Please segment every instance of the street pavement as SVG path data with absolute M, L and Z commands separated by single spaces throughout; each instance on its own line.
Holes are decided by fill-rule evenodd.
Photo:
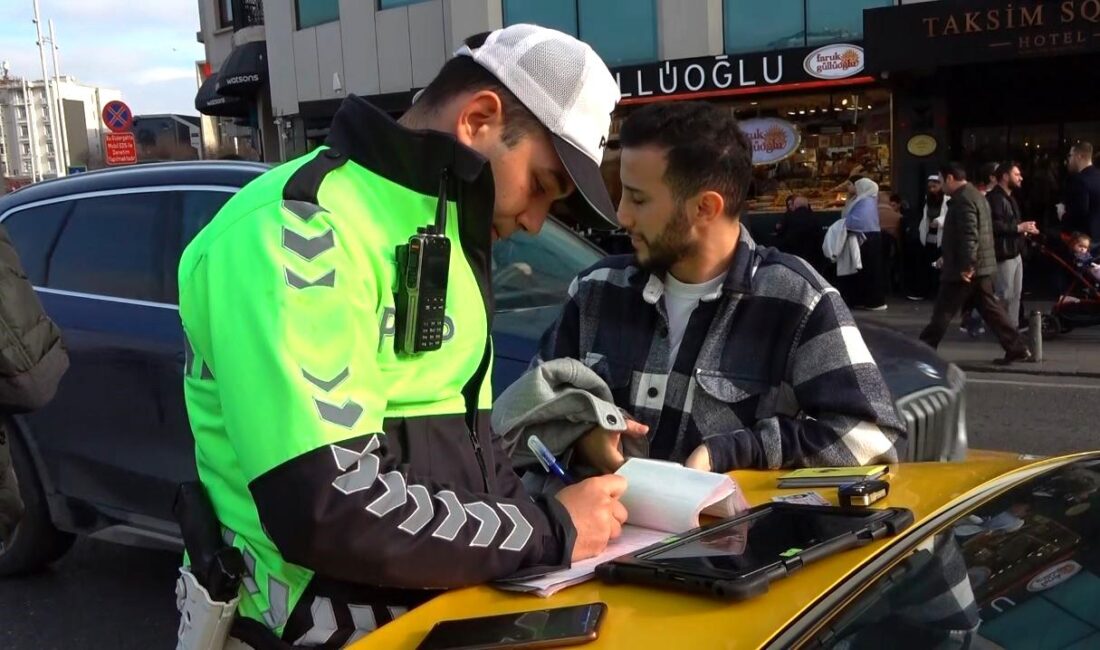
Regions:
M 172 647 L 177 622 L 173 589 L 179 558 L 173 554 L 118 546 L 89 540 L 78 540 L 73 550 L 42 575 L 18 579 L 0 580 L 0 649 L 69 650 L 76 648 L 148 649 Z M 1003 353 L 992 338 L 973 340 L 953 327 L 940 349 L 940 354 L 968 369 L 968 427 L 971 446 L 1045 455 L 1100 448 L 1100 330 L 1078 330 L 1045 345 L 1047 360 L 1040 364 L 1019 364 L 1005 370 L 988 364 Z M 873 319 L 915 337 L 927 321 L 931 303 L 892 303 L 887 312 L 858 313 L 857 320 Z

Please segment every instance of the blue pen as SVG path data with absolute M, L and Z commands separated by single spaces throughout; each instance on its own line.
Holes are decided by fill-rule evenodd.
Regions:
M 531 435 L 527 441 L 527 446 L 531 451 L 547 473 L 551 473 L 557 476 L 561 481 L 567 485 L 575 483 L 572 478 L 561 466 L 553 454 L 542 442 L 537 436 Z

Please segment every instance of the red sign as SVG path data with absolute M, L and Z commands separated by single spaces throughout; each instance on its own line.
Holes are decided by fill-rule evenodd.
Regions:
M 133 115 L 130 109 L 124 102 L 117 100 L 112 100 L 105 105 L 102 112 L 102 118 L 107 128 L 116 133 L 128 132 L 133 127 Z
M 137 161 L 137 151 L 135 139 L 133 133 L 110 133 L 105 135 L 105 161 L 107 165 L 122 165 L 135 164 Z

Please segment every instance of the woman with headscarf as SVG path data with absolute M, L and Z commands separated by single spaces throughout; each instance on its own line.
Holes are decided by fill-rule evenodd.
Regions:
M 869 178 L 857 178 L 849 182 L 849 198 L 841 214 L 846 232 L 857 234 L 861 241 L 859 249 L 860 253 L 861 268 L 856 274 L 838 278 L 838 289 L 850 308 L 878 311 L 887 309 L 885 274 L 883 269 L 884 254 L 878 207 L 879 186 Z

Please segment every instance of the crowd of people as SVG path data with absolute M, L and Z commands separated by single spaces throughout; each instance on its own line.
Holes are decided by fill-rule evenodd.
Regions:
M 1041 240 L 1088 278 L 1100 279 L 1100 268 L 1094 260 L 1094 243 L 1100 235 L 1100 171 L 1093 164 L 1094 149 L 1089 141 L 1074 144 L 1065 161 L 1068 176 L 1062 191 L 1049 191 L 1057 182 L 1048 170 L 1026 203 L 1020 200 L 1024 179 L 1020 164 L 1012 161 L 983 163 L 969 179 L 965 166 L 953 163 L 945 170 L 928 176 L 920 205 L 911 210 L 897 193 L 881 188 L 869 178 L 852 176 L 846 184 L 849 199 L 822 243 L 807 199 L 796 194 L 788 198 L 787 211 L 777 227 L 778 247 L 812 262 L 835 282 L 850 308 L 877 311 L 887 309 L 888 296 L 894 291 L 913 301 L 935 300 L 940 307 L 962 300 L 953 311 L 961 313 L 960 328 L 976 338 L 985 332 L 987 323 L 1013 353 L 1007 356 L 1025 358 L 1015 340 L 1030 327 L 1023 299 L 1025 266 L 1047 277 L 1034 284 L 1056 292 L 1065 288 L 1067 280 L 1056 267 L 1037 270 L 1040 264 L 1024 263 L 1031 257 L 1028 242 Z M 982 305 L 986 280 L 996 304 Z M 927 342 L 939 342 L 938 325 L 926 337 Z M 974 278 L 962 280 L 960 274 L 973 266 Z M 963 222 L 950 223 L 953 211 Z M 1004 321 L 993 312 L 994 306 L 1005 315 Z M 957 285 L 961 280 L 968 286 L 962 291 Z

